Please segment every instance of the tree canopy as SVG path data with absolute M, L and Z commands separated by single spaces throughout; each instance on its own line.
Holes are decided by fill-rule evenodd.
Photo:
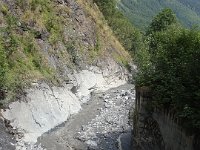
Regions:
M 200 87 L 199 89 L 200 81 L 200 31 L 196 29 L 186 29 L 177 24 L 171 25 L 177 21 L 174 15 L 171 10 L 165 9 L 155 17 L 153 21 L 149 28 L 151 34 L 146 37 L 147 48 L 138 52 L 139 66 L 139 71 L 137 79 L 137 85 L 143 85 L 150 86 L 152 90 L 153 98 L 152 106 L 158 108 L 163 109 L 174 112 L 177 119 L 181 120 L 182 126 L 192 133 L 196 133 L 200 131 Z
M 159 31 L 166 30 L 168 26 L 176 23 L 177 22 L 175 14 L 173 13 L 171 9 L 167 8 L 166 8 L 155 17 L 154 18 L 151 23 L 149 28 L 148 31 L 150 33 Z

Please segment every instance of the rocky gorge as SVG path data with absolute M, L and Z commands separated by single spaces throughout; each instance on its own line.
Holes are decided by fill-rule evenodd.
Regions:
M 200 33 L 182 29 L 174 32 L 176 28 L 175 24 L 161 34 L 156 31 L 148 35 L 134 27 L 119 9 L 116 0 L 0 0 L 0 150 L 131 150 L 135 149 L 142 150 L 199 150 L 199 117 L 198 113 L 199 95 L 198 83 L 199 79 L 198 70 L 192 67 L 198 67 L 199 41 Z M 174 99 L 179 109 L 184 110 L 182 115 L 175 114 L 175 110 L 165 109 L 170 106 L 172 96 L 162 98 L 166 94 L 181 94 Z M 166 13 L 175 19 L 171 10 L 165 9 L 151 27 L 163 25 L 165 30 Z M 180 126 L 181 122 L 190 123 L 189 128 L 193 126 L 197 132 L 192 134 L 188 133 Z M 195 92 L 189 92 L 184 88 L 195 82 Z M 177 78 L 176 73 L 182 74 L 182 72 L 186 73 L 182 81 Z M 163 42 L 169 46 L 153 46 L 155 42 Z M 179 57 L 180 52 L 187 50 L 193 54 L 183 52 L 184 60 Z M 169 66 L 167 57 L 173 65 L 174 60 L 179 60 L 176 65 Z M 179 120 L 177 116 L 192 120 L 194 121 Z M 185 78 L 192 79 L 191 82 L 185 83 Z M 195 111 L 189 107 L 188 102 L 194 106 Z M 175 84 L 176 78 L 182 88 Z M 184 67 L 190 57 L 189 66 Z M 194 71 L 197 78 L 191 78 Z M 169 77 L 167 69 L 172 69 Z M 180 71 L 173 71 L 174 67 Z M 183 70 L 178 69 L 183 65 Z M 178 35 L 171 38 L 173 34 Z M 169 43 L 171 39 L 175 41 Z M 179 50 L 180 46 L 185 46 Z M 157 22 L 160 18 L 161 23 Z M 186 42 L 182 42 L 184 38 Z M 182 97 L 187 92 L 186 96 Z
M 54 130 L 47 133 L 40 137 L 38 141 L 44 148 L 52 150 L 55 149 L 61 150 L 64 149 L 100 149 L 115 150 L 119 149 L 130 150 L 132 142 L 131 139 L 131 133 L 132 129 L 131 125 L 129 121 L 129 111 L 134 103 L 134 89 L 132 84 L 126 84 L 119 87 L 111 89 L 105 92 L 96 93 L 92 95 L 91 101 L 83 105 L 83 109 L 77 115 L 73 115 L 66 123 L 59 126 Z M 128 137 L 122 137 L 123 134 L 128 134 Z M 123 138 L 128 138 L 124 140 L 128 143 L 123 143 Z
M 122 133 L 130 129 L 127 118 L 128 108 L 132 106 L 133 97 L 129 91 L 129 96 L 120 96 L 122 89 L 119 87 L 125 84 L 132 78 L 129 70 L 131 66 L 134 70 L 135 66 L 131 64 L 131 57 L 115 37 L 107 24 L 103 16 L 96 5 L 89 0 L 85 1 L 79 0 L 32 1 L 10 1 L 0 1 L 0 22 L 1 28 L 5 28 L 1 33 L 2 39 L 13 38 L 17 39 L 17 45 L 13 46 L 14 52 L 5 58 L 13 57 L 7 63 L 13 61 L 14 65 L 5 76 L 6 80 L 5 87 L 2 88 L 4 96 L 0 96 L 2 106 L 0 113 L 1 120 L 0 127 L 2 129 L 0 137 L 0 149 L 34 150 L 45 149 L 50 149 L 49 145 L 54 143 L 46 143 L 50 137 L 58 138 L 56 131 L 61 132 L 67 130 L 61 134 L 68 134 L 72 137 L 74 134 L 78 134 L 76 130 L 89 127 L 95 119 L 97 114 L 102 119 L 103 127 L 107 127 L 110 118 L 111 127 L 104 131 L 108 132 L 116 124 L 115 130 L 118 132 L 114 137 L 113 144 L 117 141 L 117 137 Z M 117 87 L 121 89 L 110 98 L 99 98 L 98 93 L 103 93 Z M 83 133 L 80 132 L 79 141 L 84 145 L 83 150 L 87 145 L 85 142 L 98 146 L 98 142 L 88 135 L 87 142 L 83 138 Z M 58 148 L 53 145 L 53 149 L 69 149 L 74 147 L 73 141 L 68 147 L 64 142 Z M 114 123 L 112 123 L 113 116 L 107 116 L 107 121 L 103 119 L 106 112 L 107 111 L 112 115 L 111 111 L 116 112 Z M 60 130 L 55 129 L 66 125 L 72 121 L 72 127 L 64 127 Z M 120 100 L 123 107 L 118 111 Z M 82 122 L 84 111 L 85 111 L 85 123 Z M 123 121 L 116 121 L 117 117 L 123 118 Z M 95 131 L 102 132 L 102 130 L 91 127 Z M 130 85 L 126 85 L 125 90 L 131 89 Z M 72 118 L 77 118 L 74 123 Z M 76 142 L 76 138 L 70 138 Z M 9 22 L 10 18 L 15 21 Z M 93 108 L 95 113 L 91 113 Z M 53 135 L 45 136 L 49 133 Z M 118 99 L 115 95 L 119 95 Z M 5 44 L 5 51 L 7 45 Z M 105 95 L 109 96 L 109 93 Z M 8 35 L 8 37 L 3 36 Z M 6 41 L 1 42 L 6 43 Z
M 129 101 L 133 101 L 134 97 L 126 96 L 122 94 L 125 97 L 123 101 L 119 93 L 115 92 L 112 98 L 108 95 L 103 95 L 100 102 L 96 98 L 93 103 L 93 94 L 97 91 L 105 91 L 111 88 L 117 87 L 126 83 L 127 79 L 127 75 L 121 74 L 123 72 L 119 69 L 111 67 L 116 71 L 111 73 L 106 71 L 102 73 L 95 67 L 92 68 L 93 72 L 88 70 L 84 70 L 72 76 L 71 83 L 67 84 L 62 87 L 52 87 L 44 83 L 33 83 L 33 88 L 26 91 L 27 94 L 20 101 L 14 102 L 9 105 L 9 109 L 2 110 L 1 113 L 4 120 L 9 120 L 9 125 L 13 128 L 10 130 L 16 130 L 15 133 L 17 143 L 16 144 L 16 149 L 21 149 L 26 148 L 26 144 L 30 146 L 37 142 L 37 138 L 46 132 L 68 120 L 71 115 L 77 116 L 73 114 L 82 114 L 86 119 L 89 114 L 83 114 L 78 111 L 93 111 L 84 108 L 84 105 L 90 105 L 91 102 L 94 109 L 100 110 L 102 106 L 98 107 L 98 103 L 105 102 L 105 110 L 103 110 L 102 115 L 107 113 L 109 108 L 114 110 L 109 110 L 111 116 L 107 116 L 108 120 L 104 120 L 105 123 L 111 119 L 112 123 L 113 114 L 118 115 L 114 117 L 122 117 L 118 119 L 128 118 L 128 109 L 126 111 L 126 107 L 130 108 L 132 106 Z M 122 120 L 118 122 L 116 130 L 121 132 L 125 131 L 124 122 L 128 122 L 128 119 L 125 119 L 125 121 Z M 111 132 L 113 127 L 112 125 L 108 130 L 101 129 L 101 132 Z M 81 125 L 79 121 L 81 122 L 81 118 L 77 118 L 78 120 L 77 125 Z M 118 103 L 124 105 L 116 106 L 115 107 L 115 103 Z M 103 116 L 100 115 L 100 116 L 103 124 Z M 107 73 L 107 77 L 103 75 Z M 111 99 L 117 100 L 115 102 Z M 83 138 L 81 135 L 78 137 Z M 96 68 L 96 74 L 94 71 Z M 81 106 L 83 103 L 83 109 Z M 89 125 L 95 125 L 93 123 Z M 92 131 L 95 133 L 98 131 Z M 121 106 L 125 105 L 124 108 Z M 118 112 L 122 111 L 121 114 Z M 122 128 L 123 130 L 117 129 Z M 124 91 L 126 94 L 128 93 Z

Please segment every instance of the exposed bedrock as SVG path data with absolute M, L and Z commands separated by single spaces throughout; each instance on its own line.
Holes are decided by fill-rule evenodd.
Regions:
M 25 95 L 23 95 L 19 101 L 14 102 L 10 104 L 8 109 L 1 110 L 2 115 L 5 120 L 8 120 L 13 129 L 17 131 L 15 135 L 18 143 L 22 142 L 29 143 L 35 143 L 38 137 L 44 133 L 64 122 L 68 119 L 70 115 L 78 113 L 81 108 L 81 104 L 87 102 L 90 98 L 92 92 L 97 91 L 104 91 L 114 87 L 116 87 L 126 83 L 128 79 L 128 75 L 122 71 L 122 67 L 116 65 L 112 67 L 112 69 L 107 68 L 103 70 L 95 66 L 91 67 L 87 70 L 83 70 L 78 72 L 76 71 L 72 74 L 67 75 L 70 79 L 70 83 L 64 84 L 60 87 L 51 86 L 43 82 L 39 83 L 33 83 L 30 89 L 25 90 Z

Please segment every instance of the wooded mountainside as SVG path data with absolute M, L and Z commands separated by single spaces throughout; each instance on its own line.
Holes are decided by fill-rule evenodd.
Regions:
M 126 15 L 135 26 L 143 30 L 146 29 L 155 15 L 165 8 L 169 8 L 173 10 L 177 16 L 177 18 L 181 24 L 182 23 L 185 27 L 191 27 L 195 25 L 200 25 L 200 1 L 196 0 L 147 0 L 121 0 L 118 6 L 121 11 Z

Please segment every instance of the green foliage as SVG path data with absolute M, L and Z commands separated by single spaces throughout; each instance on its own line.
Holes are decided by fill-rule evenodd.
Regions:
M 200 75 L 198 70 L 200 69 L 199 65 L 200 63 L 199 59 L 200 55 L 200 32 L 195 30 L 188 31 L 183 29 L 178 34 L 174 34 L 174 29 L 164 34 L 162 32 L 159 38 L 164 38 L 158 43 L 159 47 L 156 51 L 156 56 L 154 56 L 154 64 L 155 68 L 154 77 L 152 83 L 154 86 L 155 95 L 154 99 L 161 103 L 164 106 L 171 107 L 175 109 L 180 115 L 185 114 L 185 107 L 191 108 L 190 111 L 193 110 L 191 114 L 189 114 L 184 117 L 184 122 L 188 124 L 190 121 L 188 128 L 192 127 L 197 128 L 196 124 L 200 118 L 200 116 L 192 118 L 193 117 L 189 115 L 195 114 L 199 114 L 199 109 L 198 105 L 200 104 L 199 100 L 200 98 L 197 93 L 199 93 L 199 88 L 200 80 L 199 75 Z M 167 44 L 165 39 L 169 40 Z M 200 129 L 200 126 L 197 127 Z
M 49 0 L 17 0 L 16 3 L 16 4 L 23 12 L 21 23 L 26 27 L 28 23 L 29 24 L 34 22 L 36 25 L 39 31 L 44 31 L 49 33 L 48 40 L 49 38 L 49 41 L 53 46 L 57 44 L 58 41 L 62 41 L 63 35 L 62 37 L 63 29 L 63 20 L 64 20 L 62 16 L 59 16 L 59 8 L 56 8 L 56 7 L 55 3 Z M 37 30 L 35 33 L 37 37 Z
M 49 68 L 45 61 L 45 60 L 40 52 L 40 50 L 36 43 L 35 37 L 35 33 L 27 27 L 26 31 L 21 34 L 21 30 L 18 24 L 20 21 L 18 17 L 14 15 L 8 9 L 5 14 L 3 12 L 5 23 L 4 27 L 1 27 L 0 32 L 0 92 L 5 90 L 8 92 L 6 97 L 8 101 L 12 100 L 16 93 L 18 93 L 24 86 L 28 86 L 31 80 L 38 79 L 51 79 L 55 76 L 54 71 Z M 30 6 L 27 4 L 23 4 L 23 8 Z M 22 5 L 19 6 L 22 7 Z
M 94 47 L 94 51 L 98 52 L 101 48 L 101 44 L 100 39 L 98 34 L 96 35 L 97 37 L 96 42 Z
M 200 31 L 196 29 L 190 29 L 192 30 L 185 29 L 180 26 L 176 24 L 177 25 L 170 25 L 161 30 L 154 32 L 145 39 L 147 39 L 148 49 L 139 51 L 137 55 L 139 64 L 139 70 L 137 80 L 137 85 L 143 85 L 150 86 L 152 90 L 153 98 L 153 105 L 156 107 L 169 110 L 174 112 L 179 120 L 181 120 L 182 126 L 189 131 L 193 133 L 200 131 L 200 113 L 199 109 L 200 103 L 200 92 L 199 88 L 200 80 L 200 58 Z M 149 27 L 152 28 L 153 24 Z
M 42 19 L 44 25 L 46 29 L 50 34 L 49 38 L 49 42 L 53 45 L 55 45 L 57 42 L 62 40 L 62 35 L 63 31 L 61 23 L 63 20 L 63 19 L 60 15 L 59 17 L 55 11 L 55 7 L 51 1 L 49 0 L 33 0 L 30 2 L 30 6 L 32 11 L 36 11 L 38 8 L 40 11 L 40 16 Z
M 191 29 L 192 30 L 185 29 L 176 23 L 176 18 L 170 10 L 164 10 L 155 17 L 150 26 L 147 35 L 145 42 L 145 47 L 137 52 L 136 57 L 138 68 L 138 72 L 136 80 L 136 84 L 140 86 L 148 86 L 152 88 L 153 101 L 152 103 L 155 107 L 172 111 L 176 114 L 177 119 L 181 120 L 182 126 L 192 133 L 199 133 L 200 129 L 200 113 L 199 109 L 200 103 L 200 92 L 199 88 L 200 80 L 200 71 L 199 73 L 200 65 L 200 31 L 195 28 Z
M 176 23 L 176 18 L 174 13 L 173 13 L 171 9 L 165 9 L 157 15 L 152 21 L 150 25 L 149 29 L 147 33 L 148 34 L 153 33 L 151 32 L 156 32 L 166 30 L 168 26 L 169 27 L 171 25 Z
M 150 81 L 152 73 L 153 68 L 152 65 L 150 54 L 147 48 L 145 48 L 138 50 L 136 53 L 135 60 L 138 67 L 138 70 L 136 78 L 136 84 L 140 85 L 141 86 L 149 86 L 151 84 Z
M 6 5 L 1 5 L 1 9 L 0 7 L 1 12 L 5 15 L 7 15 L 8 11 L 8 9 Z
M 27 5 L 27 1 L 23 0 L 16 0 L 16 5 L 20 7 L 23 11 L 25 10 Z
M 132 26 L 132 25 L 128 20 L 120 11 L 116 9 L 116 4 L 117 4 L 116 0 L 94 0 L 94 1 L 99 7 L 103 14 L 109 25 L 112 29 L 114 33 L 125 48 L 125 49 L 130 51 L 133 55 L 138 48 L 140 45 L 136 42 L 140 41 L 138 39 L 140 35 L 140 32 Z M 136 43 L 138 44 L 135 44 Z
M 115 0 L 94 0 L 94 1 L 100 8 L 105 15 L 106 13 L 105 17 L 108 19 L 110 16 L 114 16 L 117 11 L 115 8 L 117 3 L 116 2 Z
M 8 65 L 7 64 L 5 51 L 2 45 L 2 43 L 0 43 L 0 90 L 2 89 L 4 84 L 5 78 L 5 74 L 7 70 Z M 2 41 L 0 38 L 0 42 Z

